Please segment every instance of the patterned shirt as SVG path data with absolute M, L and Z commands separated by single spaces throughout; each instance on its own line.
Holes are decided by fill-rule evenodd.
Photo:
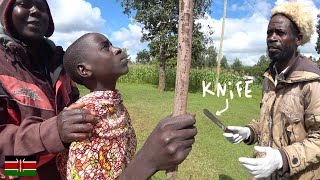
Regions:
M 71 143 L 68 152 L 61 153 L 58 157 L 57 163 L 58 167 L 62 173 L 62 177 L 65 179 L 64 174 L 66 170 L 67 179 L 90 179 L 109 180 L 117 178 L 128 164 L 134 155 L 136 148 L 137 142 L 134 130 L 128 113 L 122 102 L 121 96 L 117 89 L 113 91 L 96 91 L 86 95 L 76 102 L 84 102 L 86 108 L 96 112 L 100 118 L 102 123 L 100 127 L 95 127 L 95 128 L 90 139 Z M 67 167 L 64 165 L 67 160 Z

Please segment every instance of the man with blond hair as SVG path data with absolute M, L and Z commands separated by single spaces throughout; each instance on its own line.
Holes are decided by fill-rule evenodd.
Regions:
M 266 43 L 267 41 L 268 53 L 271 60 L 269 67 L 264 75 L 263 94 L 259 121 L 253 121 L 245 127 L 231 126 L 227 128 L 233 132 L 223 134 L 229 141 L 236 144 L 243 141 L 248 145 L 257 143 L 254 158 L 239 158 L 240 162 L 250 174 L 254 178 L 283 179 L 292 179 L 311 180 L 320 179 L 320 69 L 309 59 L 301 55 L 297 49 L 299 46 L 309 42 L 314 29 L 313 19 L 310 13 L 301 3 L 295 2 L 289 2 L 276 6 L 271 13 L 271 18 L 268 25 Z

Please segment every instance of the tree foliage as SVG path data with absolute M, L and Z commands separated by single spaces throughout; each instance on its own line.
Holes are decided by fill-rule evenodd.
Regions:
M 159 88 L 162 92 L 165 81 L 165 74 L 166 60 L 177 55 L 177 47 L 179 12 L 179 0 L 172 0 L 168 1 L 158 0 L 116 0 L 121 2 L 121 4 L 124 9 L 124 13 L 131 17 L 137 22 L 143 25 L 142 31 L 143 35 L 141 39 L 142 42 L 149 42 L 150 54 L 154 57 L 158 56 L 160 69 L 159 74 Z M 199 18 L 204 18 L 205 13 L 210 13 L 210 7 L 213 0 L 198 0 L 194 1 L 193 20 L 193 36 L 192 47 L 194 52 L 192 52 L 192 66 L 201 66 L 202 63 L 193 62 L 198 60 L 202 60 L 203 52 L 205 48 L 206 42 L 205 43 L 206 38 L 204 33 L 200 32 L 201 25 L 199 23 L 195 23 Z
M 220 66 L 221 68 L 229 70 L 227 69 L 230 69 L 230 67 L 227 60 L 226 56 L 223 56 L 220 63 L 221 63 Z
M 206 53 L 204 61 L 204 67 L 210 67 L 208 68 L 216 67 L 217 65 L 217 55 L 216 48 L 213 46 L 211 46 L 206 49 Z
M 146 64 L 150 63 L 151 59 L 149 51 L 148 51 L 145 49 L 137 53 L 136 61 L 137 63 Z
M 253 76 L 259 81 L 262 81 L 264 72 L 265 72 L 268 67 L 270 63 L 270 60 L 264 55 L 260 56 L 260 57 L 258 61 L 255 65 L 251 67 L 247 67 L 246 70 L 246 74 Z
M 116 0 L 121 2 L 121 4 L 124 9 L 124 13 L 131 17 L 137 22 L 143 25 L 142 31 L 143 35 L 141 39 L 142 42 L 148 41 L 151 55 L 154 56 L 159 55 L 160 50 L 161 46 L 166 52 L 166 57 L 170 58 L 177 55 L 177 38 L 178 32 L 179 10 L 179 0 L 164 1 L 160 0 Z M 206 48 L 205 45 L 212 42 L 211 38 L 199 30 L 202 28 L 200 23 L 195 23 L 195 21 L 201 18 L 205 18 L 205 13 L 211 13 L 210 7 L 213 0 L 198 0 L 194 2 L 193 23 L 192 59 L 195 61 L 200 58 Z M 196 62 L 192 62 L 195 66 L 199 66 Z M 210 35 L 214 32 L 210 31 L 208 32 Z
M 143 34 L 142 41 L 153 40 L 158 37 L 167 38 L 178 33 L 179 9 L 179 0 L 164 1 L 162 0 L 116 0 L 121 2 L 121 4 L 124 9 L 124 14 L 126 14 L 130 17 L 133 17 L 135 21 L 140 22 L 143 26 Z M 194 21 L 200 18 L 204 18 L 205 13 L 210 13 L 210 7 L 213 0 L 198 0 L 194 2 L 194 8 L 193 17 Z M 166 40 L 165 38 L 161 40 Z
M 232 69 L 236 72 L 240 74 L 241 72 L 242 74 L 243 69 L 243 65 L 239 58 L 236 58 L 231 66 Z
M 318 22 L 316 27 L 316 31 L 318 35 L 318 36 L 315 48 L 318 54 L 320 54 L 320 17 L 318 14 Z

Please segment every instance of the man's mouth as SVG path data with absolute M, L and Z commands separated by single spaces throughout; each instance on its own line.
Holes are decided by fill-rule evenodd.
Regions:
M 269 43 L 267 44 L 268 50 L 280 50 L 279 44 L 277 43 L 276 43 L 272 42 L 274 43 Z
M 280 51 L 281 50 L 277 47 L 273 46 L 269 46 L 268 49 L 268 51 L 272 52 L 276 51 Z

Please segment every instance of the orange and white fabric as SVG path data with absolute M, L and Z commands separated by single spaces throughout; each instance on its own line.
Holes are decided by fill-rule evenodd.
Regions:
M 92 136 L 90 139 L 84 141 L 72 142 L 69 148 L 69 152 L 60 153 L 57 158 L 57 165 L 63 179 L 73 180 L 76 179 L 92 179 L 107 180 L 116 179 L 131 160 L 135 153 L 137 142 L 135 133 L 128 113 L 122 102 L 121 96 L 117 89 L 113 91 L 95 91 L 81 98 L 76 102 L 84 102 L 86 108 L 96 112 L 101 121 L 101 126 L 94 129 Z M 65 164 L 67 160 L 67 166 Z

